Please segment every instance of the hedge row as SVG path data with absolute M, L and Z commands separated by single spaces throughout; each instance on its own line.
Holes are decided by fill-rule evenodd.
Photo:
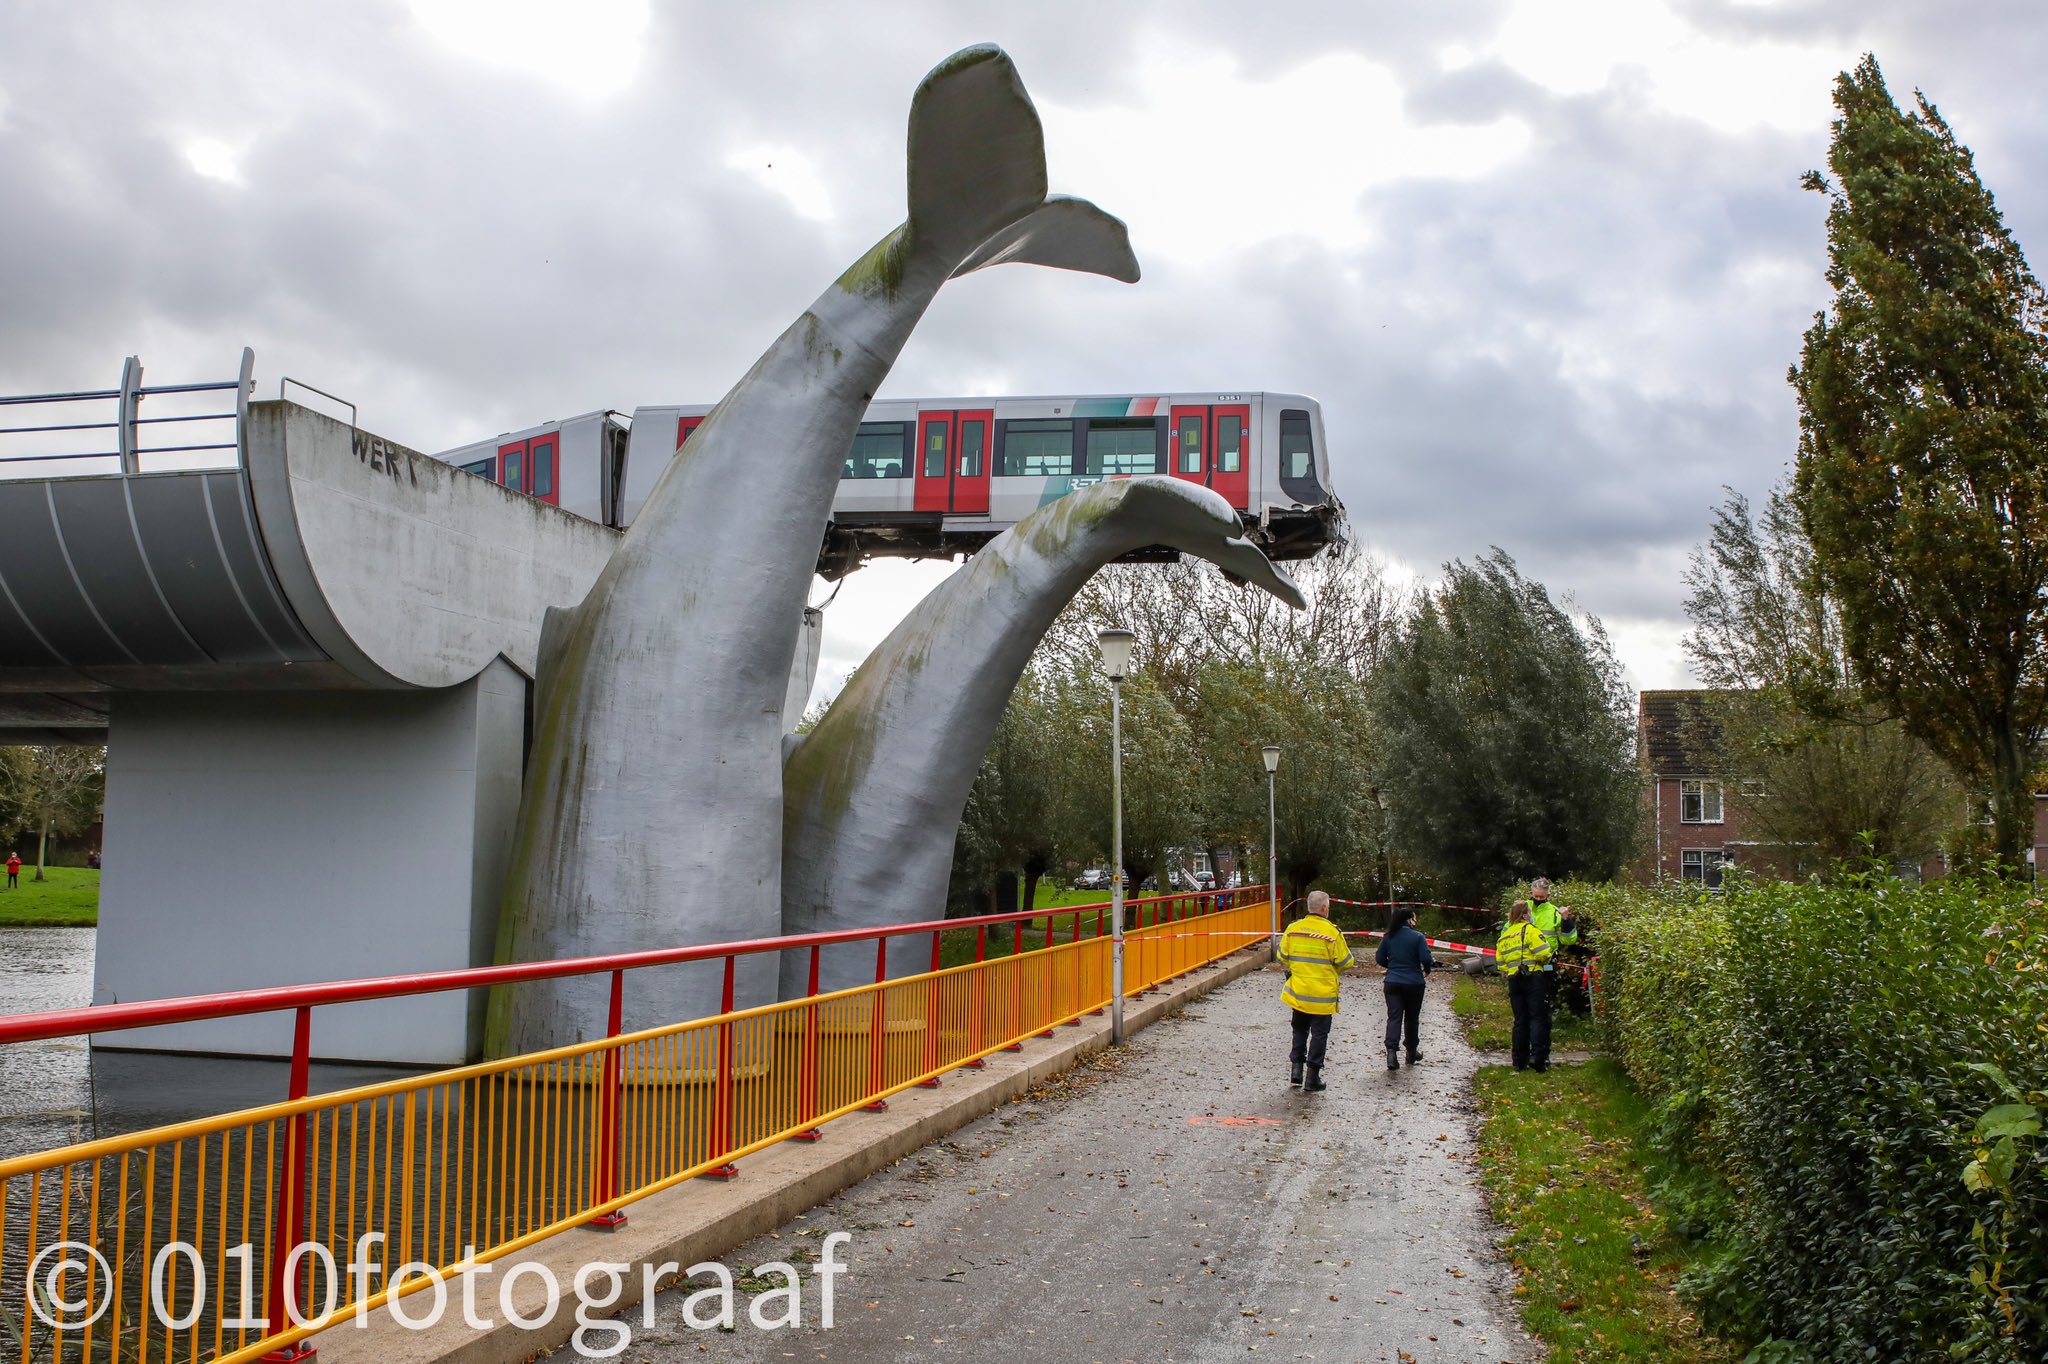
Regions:
M 1686 1285 L 1720 1328 L 1766 1341 L 1756 1359 L 2041 1361 L 2048 1358 L 2048 1145 L 2040 1133 L 2048 1092 L 2048 913 L 2029 888 L 1957 878 L 1916 886 L 1872 873 L 1824 885 L 1732 880 L 1722 893 L 1573 886 L 1558 896 L 1596 921 L 1607 1041 L 1662 1113 L 1660 1140 L 1691 1180 L 1667 1190 L 1682 1227 L 1711 1247 Z

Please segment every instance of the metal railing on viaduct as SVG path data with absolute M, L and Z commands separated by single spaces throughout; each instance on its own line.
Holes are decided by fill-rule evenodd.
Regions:
M 103 1006 L 0 1018 L 0 1043 L 106 1033 L 158 1024 L 290 1010 L 296 1021 L 288 1094 L 282 1102 L 0 1161 L 0 1352 L 27 1361 L 230 1361 L 297 1358 L 302 1340 L 328 1325 L 580 1225 L 617 1223 L 626 1204 L 695 1177 L 731 1173 L 734 1158 L 787 1139 L 816 1138 L 819 1124 L 867 1107 L 1106 1007 L 1112 986 L 1107 904 L 823 934 Z M 570 976 L 609 976 L 611 1034 L 581 1044 L 313 1095 L 308 1093 L 316 1008 Z M 1266 938 L 1270 917 L 1264 887 L 1131 901 L 1124 989 L 1133 996 Z M 619 1028 L 630 972 L 723 962 L 725 1011 L 629 1034 Z M 736 961 L 741 955 L 808 953 L 810 996 L 750 1009 L 732 1009 Z M 825 995 L 816 991 L 820 954 L 873 947 L 874 983 Z M 890 976 L 891 952 L 922 951 L 926 971 Z

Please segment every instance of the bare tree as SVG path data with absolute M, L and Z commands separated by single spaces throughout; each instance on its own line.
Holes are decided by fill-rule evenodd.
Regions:
M 37 865 L 34 880 L 45 881 L 50 836 L 71 833 L 91 823 L 97 812 L 104 787 L 105 748 L 101 747 L 66 746 L 40 746 L 14 750 L 8 761 L 0 762 L 0 783 L 4 783 L 4 792 L 0 792 L 0 806 L 14 810 L 14 828 L 34 830 L 38 836 Z

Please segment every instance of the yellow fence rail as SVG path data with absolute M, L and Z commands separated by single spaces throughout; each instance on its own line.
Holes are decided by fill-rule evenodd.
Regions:
M 696 1176 L 1107 1006 L 1111 941 L 1102 936 L 527 1055 L 379 1083 L 0 1161 L 0 1364 L 241 1362 L 279 1351 L 335 1322 L 451 1278 L 466 1263 L 485 1264 Z M 1126 934 L 1126 994 L 1134 996 L 1265 938 L 1269 906 L 1240 892 L 1207 902 L 1230 906 L 1134 929 Z M 278 1322 L 269 1321 L 270 1299 L 288 1284 Z

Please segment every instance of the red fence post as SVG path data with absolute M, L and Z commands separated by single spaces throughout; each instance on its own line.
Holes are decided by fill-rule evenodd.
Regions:
M 1041 951 L 1045 974 L 1045 1001 L 1047 1013 L 1044 1030 L 1037 1034 L 1042 1037 L 1053 1037 L 1053 1020 L 1057 1015 L 1054 998 L 1054 959 L 1051 953 L 1054 942 L 1054 917 L 1049 911 L 1044 919 L 1045 927 L 1044 942 Z
M 927 982 L 925 1042 L 923 1058 L 925 1071 L 937 1069 L 939 1050 L 939 985 L 935 977 Z M 929 971 L 935 973 L 940 969 L 941 947 L 941 932 L 935 929 L 931 936 Z M 920 1087 L 939 1087 L 940 1081 L 936 1075 L 929 1075 L 919 1082 Z
M 734 1024 L 728 1019 L 719 1024 L 718 1048 L 714 1089 L 712 1151 L 714 1157 L 725 1157 L 735 1147 L 736 1109 L 736 1083 L 732 1029 Z M 736 955 L 727 954 L 725 961 L 720 1013 L 727 1016 L 733 1011 L 736 994 Z M 739 1172 L 734 1164 L 726 1162 L 706 1172 L 706 1177 L 725 1179 L 736 1177 Z
M 1075 910 L 1071 916 L 1070 951 L 1066 959 L 1071 968 L 1068 974 L 1070 987 L 1068 1001 L 1073 1007 L 1065 1012 L 1075 1015 L 1066 1020 L 1067 1026 L 1080 1027 L 1079 1006 L 1080 1002 L 1079 985 L 1080 964 L 1083 959 L 1079 945 L 1081 941 L 1081 910 Z
M 1010 974 L 1012 983 L 1009 993 L 1009 1006 L 1008 1033 L 1014 1039 L 1019 1039 L 1023 1028 L 1022 998 L 1023 984 L 1023 921 L 1013 920 L 1012 966 Z M 1022 1040 L 1012 1040 L 1003 1050 L 1015 1052 L 1022 1050 Z
M 888 940 L 886 936 L 877 937 L 876 987 L 872 993 L 869 1090 L 871 1096 L 877 1096 L 885 1086 L 885 1058 L 886 1036 L 885 1006 Z M 884 1098 L 873 1097 L 871 1102 L 863 1107 L 865 1111 L 887 1111 L 888 1105 Z
M 622 1070 L 618 1047 L 606 1050 L 600 1081 L 598 1138 L 593 1203 L 602 1204 L 617 1196 L 620 1188 L 619 1112 L 622 1093 Z M 617 1038 L 622 1032 L 624 970 L 612 971 L 606 1038 Z M 627 1222 L 627 1216 L 621 1209 L 594 1217 L 589 1225 L 609 1231 Z
M 281 1154 L 278 1185 L 282 1193 L 276 1208 L 264 1318 L 269 1333 L 283 1332 L 297 1324 L 291 1317 L 299 1298 L 298 1273 L 286 1275 L 286 1263 L 300 1240 L 306 1152 L 304 1114 L 294 1114 L 288 1121 L 285 1148 Z M 295 1011 L 293 1051 L 288 1083 L 288 1101 L 305 1098 L 309 1083 L 310 1039 L 310 1006 Z M 263 1355 L 264 1364 L 295 1364 L 315 1358 L 315 1349 L 303 1340 Z
M 984 1049 L 986 998 L 986 952 L 987 924 L 977 926 L 975 958 L 977 968 L 973 974 L 969 1026 L 968 1049 L 974 1058 L 965 1063 L 965 1068 L 983 1069 L 987 1064 L 979 1053 Z
M 820 1028 L 819 1006 L 814 1002 L 806 1006 L 800 1065 L 799 1092 L 799 1117 L 804 1124 L 815 1124 L 818 1107 L 818 1079 Z M 810 949 L 806 998 L 815 1001 L 819 988 L 821 947 L 814 943 Z M 822 1139 L 822 1131 L 814 1125 L 792 1135 L 794 1140 L 815 1141 Z

